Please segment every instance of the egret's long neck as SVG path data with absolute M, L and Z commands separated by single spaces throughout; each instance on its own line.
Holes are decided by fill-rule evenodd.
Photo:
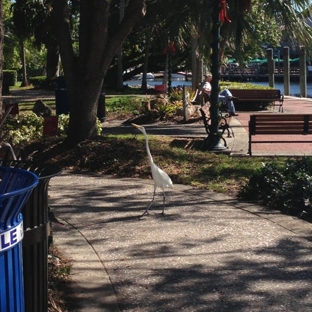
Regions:
M 150 151 L 149 146 L 148 136 L 146 134 L 145 138 L 146 142 L 146 147 L 147 153 L 151 164 L 152 162 L 153 164 L 153 159 Z

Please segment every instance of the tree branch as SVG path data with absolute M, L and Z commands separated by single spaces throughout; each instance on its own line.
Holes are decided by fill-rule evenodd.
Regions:
M 106 74 L 106 71 L 109 66 L 111 61 L 116 54 L 119 49 L 121 48 L 122 44 L 127 37 L 138 20 L 145 16 L 146 10 L 145 0 L 130 0 L 126 8 L 124 17 L 119 26 L 114 30 L 114 34 L 109 36 L 105 53 L 103 56 L 103 70 Z
M 66 0 L 53 0 L 52 4 L 53 8 L 53 16 L 54 26 L 57 30 L 58 40 L 62 62 L 62 65 L 67 75 L 75 75 L 75 58 L 72 43 L 70 30 L 69 23 L 68 6 Z

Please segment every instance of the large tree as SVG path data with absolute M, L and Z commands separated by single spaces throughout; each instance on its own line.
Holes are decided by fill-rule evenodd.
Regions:
M 115 9 L 113 5 L 114 1 L 108 0 L 80 0 L 79 5 L 79 27 L 78 50 L 74 49 L 72 37 L 71 38 L 70 11 L 71 8 L 66 0 L 53 0 L 52 4 L 53 6 L 55 21 L 55 27 L 57 30 L 61 59 L 69 95 L 70 113 L 69 130 L 67 139 L 67 143 L 75 144 L 86 139 L 91 137 L 96 134 L 96 124 L 98 100 L 106 73 L 112 60 L 115 56 L 137 21 L 145 15 L 145 0 L 129 0 L 126 7 L 123 19 L 120 23 L 116 23 L 110 16 Z

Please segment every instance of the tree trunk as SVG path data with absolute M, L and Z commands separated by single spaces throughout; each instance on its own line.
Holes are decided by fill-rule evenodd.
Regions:
M 70 81 L 68 85 L 76 84 L 81 88 L 68 88 L 69 96 L 70 116 L 68 137 L 68 141 L 73 144 L 75 144 L 88 138 L 90 138 L 96 135 L 96 121 L 97 117 L 98 101 L 103 81 L 102 79 L 96 79 L 88 81 L 80 77 L 74 79 L 74 81 Z
M 48 79 L 52 79 L 58 76 L 59 74 L 59 55 L 58 46 L 54 45 L 49 45 L 47 48 L 47 54 L 46 73 L 46 78 Z
M 22 64 L 22 74 L 23 78 L 21 85 L 22 87 L 30 85 L 29 84 L 27 77 L 26 59 L 25 54 L 24 40 L 21 36 L 20 41 L 20 56 Z
M 145 45 L 145 53 L 144 58 L 143 73 L 142 82 L 141 86 L 142 90 L 147 91 L 147 80 L 148 62 L 149 58 L 150 42 L 150 37 L 148 36 L 146 36 Z
M 198 61 L 197 50 L 196 50 L 198 46 L 198 39 L 193 36 L 191 38 L 191 57 L 192 75 L 192 88 L 195 90 L 202 81 L 198 81 Z
M 54 20 L 57 31 L 61 57 L 69 98 L 70 114 L 69 129 L 67 139 L 68 143 L 75 144 L 86 139 L 90 138 L 96 134 L 96 124 L 98 101 L 106 72 L 115 56 L 138 19 L 144 16 L 145 12 L 145 0 L 129 0 L 128 5 L 125 11 L 125 16 L 119 25 L 115 27 L 113 32 L 109 32 L 110 1 L 96 0 L 80 0 L 79 50 L 79 55 L 76 55 L 72 44 L 68 14 L 67 0 L 53 0 Z
M 123 90 L 123 64 L 122 59 L 123 55 L 122 46 L 121 48 L 118 52 L 117 58 L 118 70 L 117 68 L 118 73 L 117 82 L 117 89 L 119 90 Z M 121 22 L 124 17 L 125 6 L 125 2 L 124 0 L 120 0 L 120 18 L 119 22 L 121 23 Z

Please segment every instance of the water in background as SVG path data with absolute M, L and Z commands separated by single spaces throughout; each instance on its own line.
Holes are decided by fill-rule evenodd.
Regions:
M 300 95 L 300 83 L 298 82 L 290 82 L 290 95 L 299 97 Z M 308 98 L 312 98 L 312 83 L 310 80 L 307 84 L 307 96 Z M 284 94 L 284 83 L 282 82 L 275 82 L 275 86 L 274 84 L 275 89 L 278 89 L 282 91 L 280 92 Z M 263 86 L 269 86 L 269 83 L 267 82 L 252 82 L 250 83 L 255 84 Z
M 172 87 L 183 86 L 183 85 L 187 86 L 191 86 L 192 84 L 191 80 L 187 81 L 184 80 L 186 79 L 172 79 L 171 87 L 172 85 Z M 124 82 L 124 85 L 127 85 L 132 87 L 137 86 L 137 87 L 141 87 L 142 81 L 140 80 L 130 80 Z M 157 79 L 157 78 L 155 79 L 148 79 L 147 81 L 147 85 L 153 87 L 156 85 L 160 85 L 164 82 L 163 81 L 162 79 Z
M 300 86 L 299 82 L 291 82 L 290 85 L 290 95 L 299 97 L 300 95 Z M 183 85 L 187 86 L 191 86 L 191 80 L 187 81 L 183 79 L 173 79 L 172 82 L 172 87 L 183 86 Z M 148 86 L 153 87 L 156 85 L 161 85 L 163 81 L 161 80 L 163 79 L 149 79 L 147 82 Z M 140 87 L 141 85 L 141 80 L 130 80 L 124 82 L 124 85 L 135 86 Z M 307 85 L 307 97 L 312 98 L 312 82 L 308 82 Z M 275 82 L 275 89 L 277 89 L 281 90 L 281 93 L 284 93 L 284 86 L 283 82 Z M 263 86 L 269 86 L 269 82 L 250 82 L 250 83 Z

